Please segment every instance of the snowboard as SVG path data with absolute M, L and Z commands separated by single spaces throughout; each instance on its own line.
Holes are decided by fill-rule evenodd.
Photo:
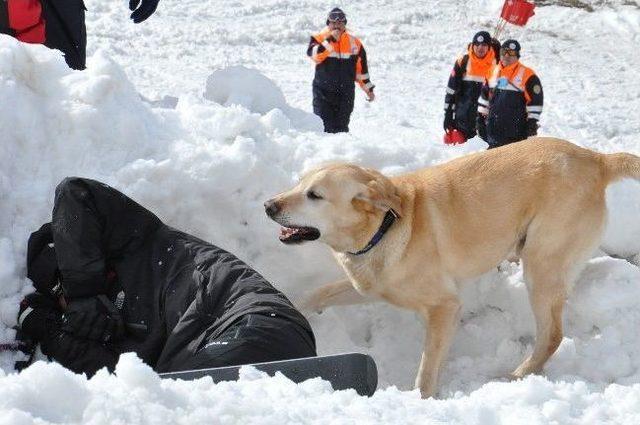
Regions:
M 340 354 L 251 364 L 255 368 L 272 376 L 277 372 L 280 372 L 295 383 L 299 383 L 309 379 L 318 377 L 330 382 L 334 390 L 354 389 L 361 396 L 372 396 L 376 389 L 378 378 L 377 367 L 372 357 L 361 353 L 344 353 Z M 240 366 L 211 368 L 174 372 L 160 373 L 161 378 L 167 378 L 187 380 L 191 380 L 207 376 L 211 377 L 215 383 L 223 381 L 232 381 L 238 379 Z

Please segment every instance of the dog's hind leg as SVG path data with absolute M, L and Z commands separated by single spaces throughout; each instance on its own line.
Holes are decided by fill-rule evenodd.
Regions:
M 524 276 L 529 292 L 530 303 L 536 320 L 536 338 L 533 353 L 517 367 L 512 376 L 516 378 L 541 371 L 547 360 L 557 349 L 563 339 L 562 320 L 562 312 L 564 303 L 572 284 L 584 263 L 596 248 L 600 238 L 605 216 L 604 204 L 592 201 L 584 205 L 577 204 L 572 207 L 579 214 L 559 214 L 560 210 L 556 210 L 557 214 L 549 214 L 531 225 L 522 253 Z
M 323 285 L 315 290 L 302 302 L 301 309 L 305 312 L 312 312 L 321 313 L 325 308 L 336 305 L 348 305 L 368 303 L 378 300 L 374 298 L 364 296 L 356 290 L 348 279 L 346 279 Z
M 536 322 L 536 338 L 533 353 L 519 365 L 511 375 L 515 378 L 520 378 L 528 374 L 540 372 L 548 359 L 557 349 L 563 339 L 562 320 L 562 313 L 566 295 L 564 283 L 559 279 L 553 279 L 544 280 L 546 277 L 533 274 L 530 293 L 530 301 Z
M 422 356 L 418 372 L 415 383 L 415 387 L 420 389 L 422 398 L 432 397 L 436 391 L 439 372 L 443 362 L 447 354 L 453 338 L 461 305 L 457 299 L 453 298 L 445 301 L 437 305 L 427 307 L 423 313 L 427 328 L 427 333 Z

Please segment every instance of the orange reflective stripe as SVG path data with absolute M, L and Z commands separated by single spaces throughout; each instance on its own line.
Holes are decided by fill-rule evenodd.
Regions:
M 519 61 L 507 67 L 500 65 L 496 66 L 489 82 L 490 88 L 495 88 L 498 79 L 505 78 L 510 82 L 510 88 L 506 89 L 516 90 L 522 92 L 525 98 L 526 103 L 530 102 L 531 98 L 526 91 L 526 83 L 535 73 L 529 68 L 523 65 Z
M 522 89 L 524 93 L 526 102 L 527 104 L 531 101 L 531 97 L 527 91 L 526 90 L 526 84 L 529 79 L 530 78 L 535 75 L 535 74 L 532 69 L 523 66 L 524 70 L 522 81 Z
M 330 33 L 327 27 L 326 29 L 319 33 L 312 36 L 319 44 L 324 46 L 325 50 L 319 53 L 318 54 L 319 46 L 314 46 L 311 57 L 317 64 L 322 63 L 331 53 L 333 48 L 329 42 L 325 40 L 330 34 Z
M 317 43 L 322 43 L 330 34 L 330 30 L 327 28 L 326 28 L 319 33 L 312 36 L 319 42 Z
M 362 45 L 359 39 L 346 32 L 344 32 L 338 41 L 328 42 L 331 46 L 335 54 L 330 56 L 333 56 L 343 58 L 347 58 L 350 56 L 358 54 Z M 312 37 L 319 43 L 325 45 L 326 39 L 331 35 L 327 27 L 322 31 Z

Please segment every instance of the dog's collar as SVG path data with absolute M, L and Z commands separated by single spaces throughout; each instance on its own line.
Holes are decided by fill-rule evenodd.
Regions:
M 381 225 L 377 231 L 372 238 L 364 248 L 356 252 L 346 252 L 349 254 L 357 256 L 365 253 L 372 249 L 376 245 L 377 245 L 391 226 L 399 216 L 395 210 L 390 209 L 385 215 Z

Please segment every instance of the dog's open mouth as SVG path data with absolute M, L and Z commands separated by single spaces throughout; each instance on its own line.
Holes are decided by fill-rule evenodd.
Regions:
M 280 241 L 286 244 L 299 243 L 306 241 L 310 241 L 318 239 L 320 236 L 320 231 L 313 227 L 297 226 L 292 227 L 282 227 L 280 231 L 280 235 L 279 237 Z

